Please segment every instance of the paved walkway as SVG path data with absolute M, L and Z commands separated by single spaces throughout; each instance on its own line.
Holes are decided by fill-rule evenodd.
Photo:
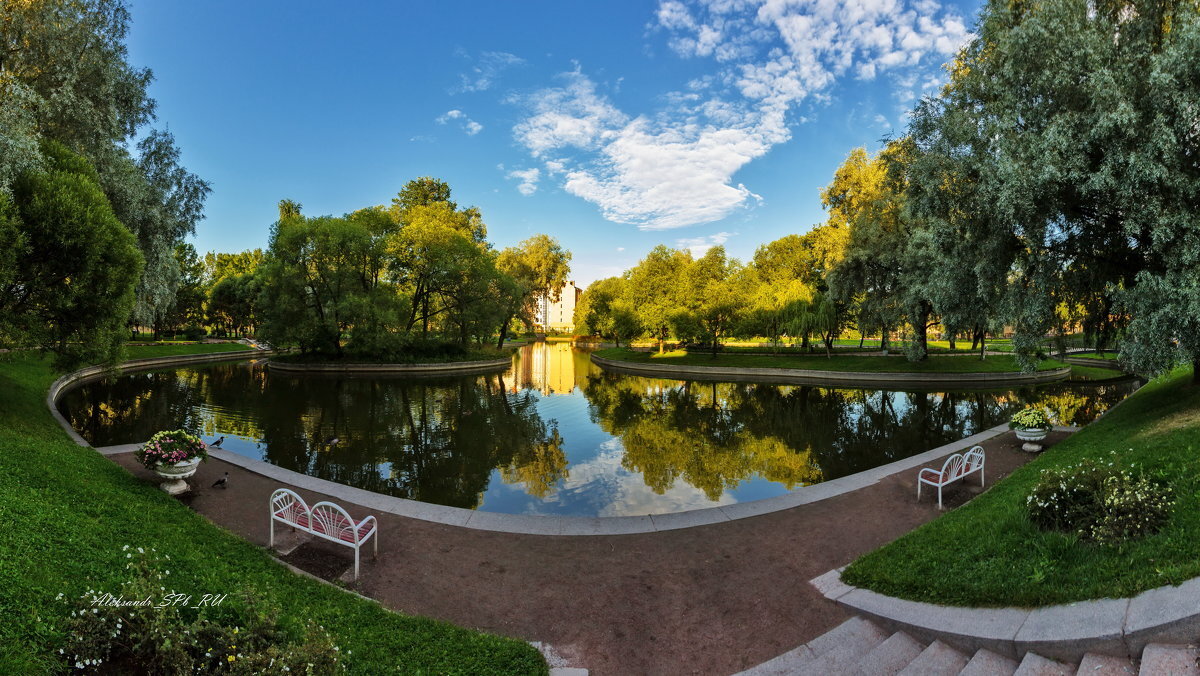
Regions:
M 723 676 L 753 666 L 815 638 L 849 617 L 847 612 L 818 593 L 807 581 L 889 541 L 938 516 L 935 499 L 915 500 L 915 471 L 910 469 L 853 492 L 779 512 L 729 522 L 665 532 L 606 536 L 540 536 L 487 532 L 379 513 L 381 552 L 378 562 L 365 557 L 362 577 L 355 589 L 398 611 L 435 617 L 465 626 L 552 645 L 574 666 L 584 666 L 594 674 L 699 674 Z M 268 536 L 266 510 L 271 492 L 282 484 L 215 458 L 201 466 L 191 485 L 198 488 L 188 502 L 196 511 L 254 543 L 266 547 Z M 339 575 L 351 564 L 350 550 L 330 544 L 305 544 L 288 557 L 290 562 L 329 579 Z M 1011 432 L 986 441 L 988 486 L 1029 460 Z M 960 506 L 980 491 L 973 477 L 946 492 L 947 507 Z M 149 481 L 158 478 L 138 465 L 130 453 L 112 455 L 112 459 Z M 208 488 L 226 470 L 231 475 L 228 490 Z M 345 502 L 351 514 L 359 519 L 370 510 Z M 298 489 L 310 504 L 326 496 Z M 1066 436 L 1057 431 L 1046 442 L 1053 444 Z

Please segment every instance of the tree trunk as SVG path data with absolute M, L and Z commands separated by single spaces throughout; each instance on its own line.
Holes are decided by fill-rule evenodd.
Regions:
M 952 350 L 956 349 L 956 335 L 952 331 L 949 335 L 949 349 Z
M 865 333 L 860 333 L 860 343 L 859 347 L 860 351 L 864 346 L 865 338 Z
M 920 361 L 925 361 L 928 356 L 928 323 L 932 308 L 930 304 L 923 302 L 918 317 L 919 321 L 913 325 L 916 332 L 915 339 L 919 348 L 921 356 Z
M 1200 386 L 1200 357 L 1193 359 L 1193 370 L 1192 385 L 1196 386 Z
M 497 349 L 503 349 L 503 344 L 506 339 L 508 327 L 512 319 L 512 313 L 506 315 L 506 318 L 500 329 L 499 337 L 497 345 Z
M 885 354 L 887 353 L 889 348 L 888 343 L 888 330 L 886 326 L 881 329 L 881 336 L 880 345 L 881 351 Z
M 982 361 L 985 360 L 986 354 L 986 336 L 985 332 L 980 332 L 979 339 L 980 360 Z

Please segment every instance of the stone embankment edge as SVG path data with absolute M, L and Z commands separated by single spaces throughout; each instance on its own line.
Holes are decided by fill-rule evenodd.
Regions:
M 839 567 L 810 581 L 823 595 L 854 612 L 869 617 L 890 631 L 902 631 L 926 642 L 938 640 L 969 653 L 982 648 L 1017 659 L 1027 652 L 1076 663 L 1088 652 L 1136 658 L 1148 643 L 1192 643 L 1200 633 L 1200 578 L 1194 578 L 1176 586 L 1165 586 L 1149 590 L 1131 598 L 1105 599 L 1034 608 L 978 608 L 954 607 L 900 599 L 844 584 Z
M 1069 378 L 1071 371 L 1070 366 L 1027 374 L 1010 372 L 994 373 L 895 373 L 827 371 L 780 368 L 756 368 L 656 365 L 608 359 L 592 354 L 591 360 L 605 370 L 668 378 L 719 378 L 723 380 L 749 380 L 785 383 L 808 383 L 821 385 L 874 386 L 895 386 L 899 385 L 934 386 L 950 385 L 967 386 L 1017 385 L 1053 382 Z
M 432 364 L 383 364 L 361 363 L 331 364 L 315 364 L 280 362 L 272 360 L 268 364 L 268 369 L 290 373 L 313 373 L 399 375 L 415 376 L 483 373 L 507 369 L 512 363 L 511 356 L 506 358 L 465 362 L 451 362 Z
M 481 530 L 519 534 L 588 536 L 651 533 L 728 522 L 784 510 L 849 493 L 874 484 L 892 474 L 925 465 L 951 453 L 957 452 L 1009 431 L 1006 423 L 920 454 L 848 476 L 796 489 L 780 496 L 753 501 L 667 514 L 615 517 L 580 517 L 501 514 L 425 503 L 376 493 L 300 473 L 219 448 L 209 448 L 210 456 L 285 484 L 320 493 L 373 510 L 426 521 Z M 57 400 L 66 389 L 83 381 L 102 377 L 108 372 L 100 367 L 89 367 L 61 377 L 50 388 L 46 404 L 65 431 L 81 446 L 91 447 L 58 411 Z M 247 358 L 251 355 L 271 354 L 267 351 L 255 351 L 158 358 L 125 363 L 124 369 L 145 369 L 204 361 L 229 360 L 231 354 Z M 141 444 L 126 444 L 95 449 L 106 456 L 135 451 Z M 1055 428 L 1072 431 L 1076 428 Z

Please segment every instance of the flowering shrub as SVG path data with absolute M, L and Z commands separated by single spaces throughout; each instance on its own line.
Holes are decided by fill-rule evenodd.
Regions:
M 1027 408 L 1013 415 L 1010 421 L 1010 426 L 1015 428 L 1038 429 L 1045 429 L 1051 427 L 1050 421 L 1043 410 L 1039 408 Z
M 167 603 L 173 590 L 168 586 L 170 573 L 152 550 L 126 549 L 133 576 L 107 597 L 101 592 L 90 590 L 76 601 L 67 626 L 68 636 L 57 654 L 67 668 L 89 674 L 134 673 L 174 675 L 195 674 L 249 675 L 254 674 L 300 674 L 315 675 L 338 674 L 345 670 L 338 647 L 323 628 L 310 622 L 295 642 L 278 624 L 276 617 L 251 596 L 243 597 L 244 611 L 218 621 L 204 616 L 205 608 L 189 622 L 184 615 L 195 611 L 186 604 Z M 109 605 L 103 599 L 119 597 L 126 605 Z M 223 606 L 212 610 L 229 610 Z
M 1113 543 L 1155 533 L 1169 521 L 1174 499 L 1171 488 L 1124 470 L 1117 470 L 1111 461 L 1107 464 L 1098 464 L 1090 459 L 1072 466 L 1042 471 L 1041 478 L 1027 499 L 1026 506 L 1031 521 L 1043 529 L 1074 533 L 1083 539 L 1103 543 Z
M 159 464 L 171 464 L 188 460 L 198 457 L 202 460 L 207 459 L 208 455 L 206 446 L 201 439 L 182 430 L 162 431 L 157 433 L 135 453 L 135 457 L 148 469 L 152 469 Z

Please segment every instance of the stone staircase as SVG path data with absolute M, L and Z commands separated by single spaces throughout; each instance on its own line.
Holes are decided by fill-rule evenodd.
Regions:
M 937 640 L 927 645 L 902 632 L 890 633 L 871 621 L 856 616 L 805 645 L 743 672 L 737 676 L 956 676 L 1200 676 L 1200 651 L 1194 645 L 1152 644 L 1146 646 L 1137 664 L 1128 658 L 1086 653 L 1079 664 L 1062 663 L 1029 652 L 1019 661 L 983 649 L 967 654 Z

